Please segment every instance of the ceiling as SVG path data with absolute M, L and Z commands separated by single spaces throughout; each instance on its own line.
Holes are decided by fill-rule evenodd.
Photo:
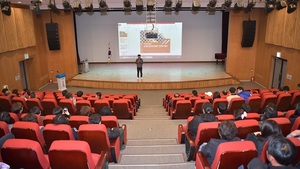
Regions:
M 114 10 L 122 9 L 123 7 L 123 0 L 106 0 L 109 10 Z M 78 0 L 83 8 L 86 6 L 86 2 L 92 2 L 93 4 L 94 9 L 100 8 L 99 7 L 99 5 L 98 0 Z M 31 0 L 10 0 L 11 4 L 16 4 L 31 5 Z M 193 0 L 182 0 L 182 7 L 186 10 L 190 10 Z M 41 0 L 42 2 L 40 6 L 40 9 L 44 10 L 49 9 L 48 5 L 50 2 L 50 0 Z M 254 7 L 255 8 L 264 8 L 265 6 L 265 0 L 259 0 L 261 1 L 257 1 Z M 163 9 L 165 2 L 165 0 L 156 0 L 156 7 L 162 9 Z M 209 0 L 200 0 L 202 10 L 205 10 Z M 58 9 L 63 9 L 63 8 L 62 4 L 63 0 L 56 0 L 55 3 Z M 216 7 L 220 9 L 220 8 L 224 2 L 224 0 L 217 0 L 217 2 Z M 240 0 L 238 1 L 243 1 L 245 8 L 247 5 L 249 0 Z M 136 2 L 135 1 L 137 0 L 131 0 L 132 6 L 133 7 L 135 7 Z M 237 1 L 237 0 L 232 0 L 232 2 L 231 6 L 232 8 Z M 174 7 L 177 1 L 178 0 L 172 0 L 173 2 L 172 6 Z M 70 4 L 72 5 L 75 0 L 69 0 Z M 147 0 L 143 0 L 144 6 L 145 6 Z M 51 0 L 52 3 L 54 3 L 54 0 Z

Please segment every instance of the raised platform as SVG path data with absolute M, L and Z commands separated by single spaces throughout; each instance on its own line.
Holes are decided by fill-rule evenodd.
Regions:
M 127 63 L 118 63 L 116 64 L 89 64 L 89 72 L 77 75 L 67 82 L 67 86 L 75 86 L 96 88 L 109 89 L 127 89 L 146 90 L 169 89 L 186 89 L 219 86 L 226 85 L 236 84 L 240 83 L 224 71 L 224 65 L 217 65 L 214 63 L 144 63 L 143 70 L 143 79 L 137 79 L 136 70 L 136 65 Z

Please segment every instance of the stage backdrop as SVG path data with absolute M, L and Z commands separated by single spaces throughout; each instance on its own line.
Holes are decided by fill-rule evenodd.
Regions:
M 180 52 L 176 51 L 176 57 L 167 54 L 163 57 L 151 57 L 151 48 L 149 52 L 141 46 L 137 46 L 137 51 L 144 50 L 145 52 L 144 61 L 154 62 L 167 61 L 173 62 L 186 61 L 214 61 L 214 54 L 220 52 L 221 52 L 222 34 L 222 12 L 216 12 L 215 15 L 209 15 L 207 12 L 203 11 L 193 14 L 189 11 L 181 11 L 177 14 L 173 13 L 167 14 L 161 11 L 156 11 L 156 23 L 182 23 L 182 34 L 180 35 L 181 30 L 177 31 L 178 36 L 167 37 L 171 35 L 166 34 L 163 38 L 168 40 L 171 45 L 176 41 L 181 40 L 183 41 L 175 44 L 182 44 L 177 48 L 181 48 Z M 130 62 L 134 60 L 135 56 L 120 56 L 119 45 L 119 41 L 120 37 L 123 37 L 123 31 L 118 30 L 118 26 L 121 23 L 135 23 L 140 24 L 146 22 L 146 11 L 139 15 L 135 12 L 131 12 L 129 16 L 123 12 L 108 12 L 107 15 L 102 15 L 98 12 L 91 14 L 83 13 L 79 15 L 75 14 L 76 24 L 77 40 L 79 57 L 82 60 L 88 59 L 89 62 L 107 62 L 109 47 L 111 52 L 111 62 Z M 153 30 L 160 32 L 160 29 L 145 25 L 145 31 Z M 142 43 L 126 39 L 128 45 Z M 145 35 L 152 41 L 153 37 L 156 38 L 155 35 L 150 34 L 151 36 Z M 160 43 L 166 43 L 156 40 L 151 44 Z M 144 31 L 137 30 L 137 35 L 140 35 Z M 141 39 L 142 38 L 138 38 L 137 41 Z M 161 51 L 166 53 L 167 51 Z

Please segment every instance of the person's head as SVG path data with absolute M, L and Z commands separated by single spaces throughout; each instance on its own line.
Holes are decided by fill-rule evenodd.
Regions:
M 179 93 L 175 93 L 174 96 L 174 98 L 179 98 L 180 97 Z
M 136 56 L 139 58 L 141 58 L 141 55 L 139 54 Z
M 61 114 L 62 114 L 63 109 L 60 107 L 55 107 L 52 112 L 52 114 L 56 115 Z
M 63 97 L 64 96 L 69 92 L 67 90 L 63 90 L 62 93 Z
M 19 93 L 18 89 L 14 89 L 13 88 L 12 93 L 18 96 L 19 94 Z
M 278 117 L 277 109 L 274 103 L 269 103 L 265 108 L 264 113 L 262 117 L 262 120 L 265 120 L 269 118 L 273 118 Z
M 8 92 L 8 89 L 7 88 L 3 88 L 2 90 L 2 94 L 3 92 L 5 94 L 7 90 Z
M 35 107 L 30 108 L 29 113 L 40 115 L 41 113 L 41 111 L 39 107 L 37 106 L 33 106 Z
M 38 122 L 36 114 L 31 113 L 27 113 L 22 119 L 22 121 L 31 122 L 33 122 L 38 123 Z
M 91 113 L 91 107 L 89 106 L 82 106 L 80 110 L 80 115 L 85 116 L 89 116 Z
M 24 112 L 23 111 L 23 107 L 22 103 L 18 102 L 14 102 L 11 107 L 11 111 L 17 114 Z
M 57 114 L 53 119 L 52 123 L 55 124 L 68 124 L 69 121 L 67 117 L 66 119 L 66 116 L 62 114 Z
M 281 88 L 283 89 L 281 90 L 286 92 L 290 90 L 289 86 L 284 86 Z
M 100 124 L 101 122 L 101 115 L 97 113 L 94 113 L 90 115 L 88 121 L 89 119 L 89 124 Z
M 7 123 L 8 125 L 10 122 L 10 116 L 9 112 L 5 111 L 1 111 L 3 112 L 0 112 L 0 121 L 3 121 Z
M 236 89 L 234 87 L 230 87 L 229 90 L 230 93 L 232 94 L 236 94 Z
M 279 125 L 276 121 L 272 120 L 266 120 L 262 123 L 261 128 L 261 135 L 263 138 L 267 138 L 271 136 L 282 136 L 282 131 Z
M 12 94 L 10 90 L 8 90 L 5 92 L 5 96 L 11 96 L 11 94 Z
M 251 108 L 249 104 L 247 103 L 243 103 L 242 105 L 242 109 L 247 113 L 251 112 Z
M 69 92 L 65 94 L 65 98 L 68 99 L 72 99 L 72 93 L 69 93 Z
M 222 102 L 218 104 L 218 108 L 217 109 L 219 114 L 225 114 L 227 110 L 227 107 L 225 103 Z
M 24 91 L 29 97 L 31 92 L 29 89 L 25 88 Z
M 269 161 L 272 166 L 286 166 L 290 165 L 295 158 L 297 153 L 296 151 L 296 147 L 290 140 L 286 138 L 281 136 L 276 136 L 278 137 L 273 137 L 273 138 L 269 140 L 267 150 L 266 152 L 268 161 Z
M 203 114 L 203 122 L 217 122 L 218 120 L 219 119 L 212 114 Z
M 234 122 L 232 121 L 222 121 L 219 125 L 218 127 L 218 131 L 220 138 L 227 140 L 233 140 L 235 138 L 238 131 L 236 126 Z
M 300 102 L 299 102 L 295 104 L 295 110 L 294 115 L 300 115 Z
M 101 109 L 100 114 L 102 116 L 109 116 L 113 115 L 110 107 L 106 106 L 105 106 Z
M 220 92 L 217 91 L 213 93 L 213 99 L 220 98 L 221 98 Z
M 100 100 L 102 96 L 102 93 L 100 92 L 96 92 L 96 95 Z
M 239 93 L 245 90 L 244 89 L 244 88 L 240 86 L 238 86 L 237 89 L 237 93 Z
M 207 102 L 202 105 L 203 113 L 208 114 L 213 112 L 213 107 L 211 103 L 209 102 Z
M 246 118 L 247 114 L 243 109 L 238 109 L 234 110 L 234 113 L 233 113 L 235 120 L 242 120 Z
M 82 97 L 83 93 L 83 91 L 79 91 L 76 93 L 77 97 Z
M 195 98 L 196 97 L 198 96 L 198 92 L 196 90 L 192 90 L 192 94 Z
M 228 91 L 224 90 L 223 89 L 222 94 L 226 96 L 228 93 Z
M 29 97 L 32 98 L 36 98 L 36 93 L 34 92 L 30 92 L 30 93 Z

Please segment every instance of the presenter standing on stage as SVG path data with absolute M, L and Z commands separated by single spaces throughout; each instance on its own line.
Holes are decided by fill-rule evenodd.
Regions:
M 140 54 L 137 55 L 138 57 L 135 62 L 136 62 L 137 68 L 137 78 L 138 80 L 140 76 L 141 79 L 143 79 L 142 69 L 143 63 L 143 59 L 142 59 Z

